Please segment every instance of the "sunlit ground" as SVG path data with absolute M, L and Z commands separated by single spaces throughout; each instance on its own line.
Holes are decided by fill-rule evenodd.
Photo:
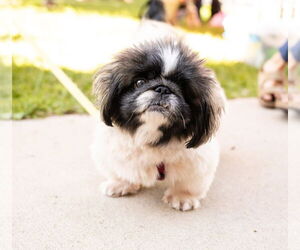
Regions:
M 18 9 L 14 11 L 15 21 L 15 30 L 17 37 L 23 33 L 31 36 L 42 49 L 46 51 L 51 60 L 61 67 L 65 67 L 73 70 L 88 71 L 95 69 L 99 65 L 108 61 L 113 54 L 130 44 L 131 43 L 139 24 L 138 20 L 128 18 L 105 16 L 94 14 L 86 14 L 78 13 L 70 9 L 64 12 L 55 13 L 43 11 L 33 8 Z M 210 60 L 219 61 L 237 61 L 242 59 L 244 49 L 238 40 L 236 43 L 229 42 L 220 38 L 205 34 L 187 33 L 186 38 L 191 47 L 195 50 L 199 52 L 201 56 Z M 31 62 L 37 61 L 37 56 L 33 47 L 22 39 L 17 39 L 14 44 L 14 50 L 16 55 L 23 57 Z
M 81 88 L 90 98 L 92 76 L 98 67 L 108 62 L 114 53 L 122 49 L 131 43 L 136 30 L 139 24 L 139 20 L 126 17 L 103 15 L 96 13 L 86 13 L 64 8 L 63 10 L 53 12 L 34 7 L 23 7 L 14 10 L 11 28 L 12 38 L 12 45 L 4 38 L 8 35 L 4 31 L 0 31 L 0 51 L 4 51 L 10 45 L 13 52 L 13 102 L 14 118 L 38 117 L 51 114 L 78 113 L 84 112 L 80 106 L 64 89 L 47 69 L 37 50 L 36 45 L 48 56 L 50 60 L 63 69 Z M 208 65 L 214 69 L 229 98 L 253 96 L 256 94 L 256 69 L 243 63 L 238 63 L 244 55 L 244 48 L 238 41 L 234 43 L 215 36 L 189 32 L 186 37 L 187 41 L 194 50 L 199 52 L 202 57 L 208 60 Z M 1 9 L 0 27 L 6 25 L 3 20 L 9 20 L 10 13 L 8 9 Z

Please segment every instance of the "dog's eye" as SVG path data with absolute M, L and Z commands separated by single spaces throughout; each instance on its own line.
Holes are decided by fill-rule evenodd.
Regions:
M 140 87 L 147 82 L 143 79 L 139 79 L 135 81 L 135 87 Z

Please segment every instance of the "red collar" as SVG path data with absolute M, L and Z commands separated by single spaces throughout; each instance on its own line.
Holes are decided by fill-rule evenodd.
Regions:
M 165 166 L 163 162 L 162 162 L 156 166 L 158 171 L 158 175 L 157 179 L 160 180 L 164 180 L 165 178 Z

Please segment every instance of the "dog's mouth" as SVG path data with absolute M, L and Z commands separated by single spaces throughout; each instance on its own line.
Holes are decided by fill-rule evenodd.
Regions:
M 151 105 L 145 110 L 147 111 L 162 112 L 164 112 L 168 110 L 164 107 L 160 105 Z
M 163 101 L 159 101 L 161 102 L 154 102 L 149 105 L 146 110 L 147 111 L 162 112 L 164 113 L 169 111 L 170 107 L 170 106 L 167 102 Z

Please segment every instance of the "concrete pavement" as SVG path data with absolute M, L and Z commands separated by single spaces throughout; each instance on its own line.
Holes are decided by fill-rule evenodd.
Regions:
M 219 135 L 222 150 L 221 161 L 214 183 L 200 210 L 182 213 L 171 209 L 161 201 L 163 190 L 163 184 L 151 189 L 146 189 L 134 196 L 116 199 L 104 197 L 97 190 L 101 179 L 93 165 L 90 157 L 89 148 L 92 138 L 94 122 L 89 116 L 72 115 L 35 120 L 13 122 L 13 249 L 126 249 L 163 249 L 194 250 L 268 249 L 288 249 L 288 174 L 287 170 L 288 160 L 288 127 L 287 118 L 283 112 L 276 110 L 267 110 L 260 107 L 256 99 L 230 100 L 228 110 Z M 300 171 L 294 168 L 296 175 Z

